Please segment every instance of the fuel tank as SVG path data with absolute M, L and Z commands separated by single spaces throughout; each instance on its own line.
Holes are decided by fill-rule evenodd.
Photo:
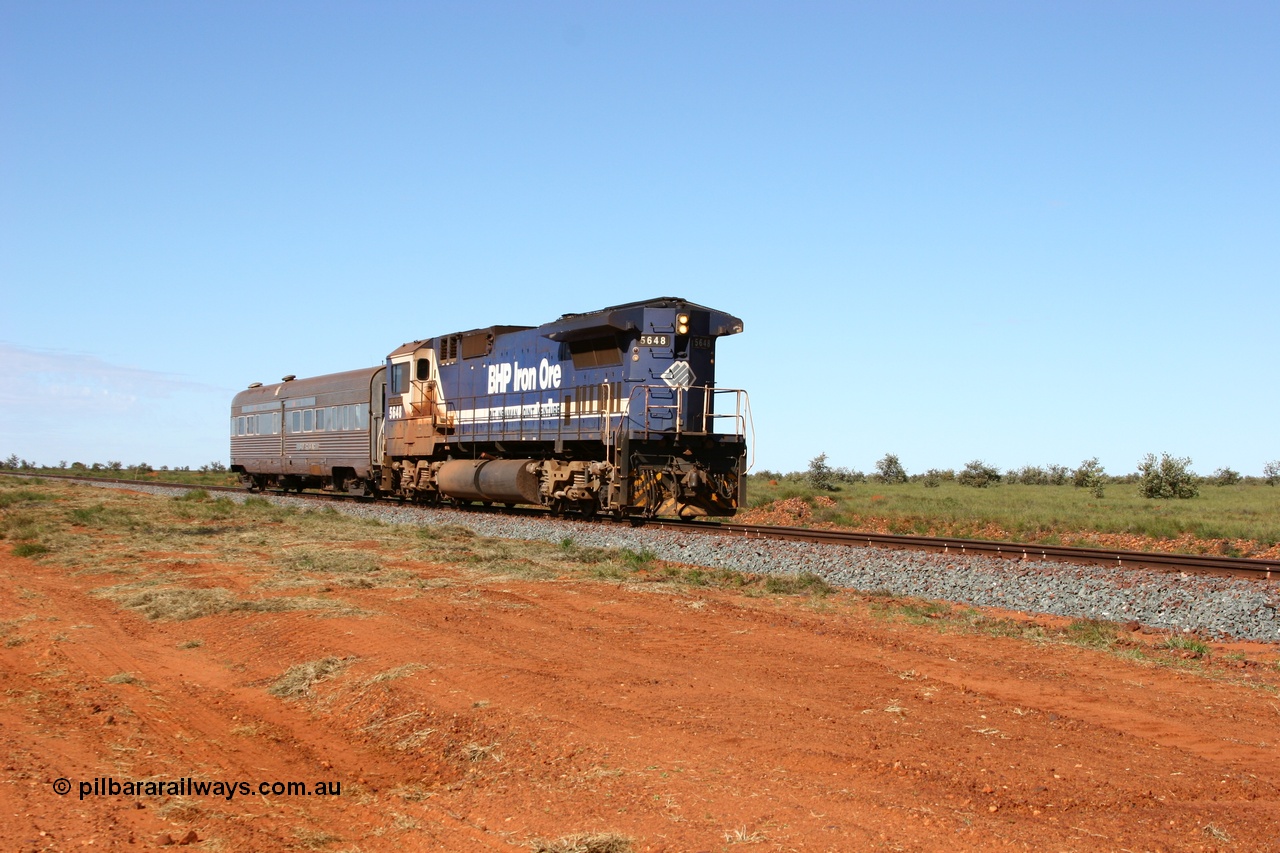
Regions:
M 443 495 L 457 499 L 503 503 L 540 504 L 538 464 L 534 459 L 518 460 L 458 460 L 447 462 L 439 468 L 435 476 L 438 490 Z

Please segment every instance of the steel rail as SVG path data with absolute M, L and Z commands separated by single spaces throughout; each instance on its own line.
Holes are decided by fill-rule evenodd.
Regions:
M 753 539 L 764 539 L 836 545 L 925 551 L 960 556 L 988 556 L 1027 562 L 1036 561 L 1062 562 L 1175 572 L 1244 577 L 1261 581 L 1280 581 L 1280 560 L 1125 550 L 902 534 L 741 524 L 732 522 L 631 518 L 625 519 L 636 527 Z M 250 494 L 243 487 L 187 484 L 154 480 L 142 480 L 6 471 L 10 475 L 111 483 L 126 486 L 155 486 Z M 550 513 L 546 509 L 526 507 L 480 507 L 472 505 L 464 511 L 489 511 L 546 517 Z M 295 496 L 314 499 L 372 501 L 370 497 L 318 492 L 292 493 L 274 491 L 267 494 Z
M 797 541 L 810 543 L 925 551 L 963 556 L 988 556 L 1027 562 L 1036 560 L 1207 574 L 1229 575 L 1267 581 L 1280 580 L 1280 559 L 1263 559 L 1095 548 L 1083 546 L 1067 546 L 904 534 L 888 534 L 862 531 L 798 528 L 730 523 L 687 522 L 656 520 L 644 523 L 674 530 L 701 529 L 706 532 L 734 537 Z

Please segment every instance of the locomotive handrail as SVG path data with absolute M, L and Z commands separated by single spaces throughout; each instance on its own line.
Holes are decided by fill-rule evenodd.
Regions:
M 652 384 L 643 384 L 632 387 L 628 400 L 628 410 L 618 430 L 628 421 L 634 422 L 646 432 L 662 432 L 673 428 L 677 436 L 687 432 L 698 434 L 712 433 L 715 419 L 732 419 L 735 428 L 732 434 L 746 438 L 750 416 L 749 398 L 745 389 L 717 388 L 710 386 L 695 386 L 703 392 L 703 401 L 700 429 L 688 430 L 684 424 L 684 413 L 687 408 L 687 398 L 692 388 Z M 674 410 L 675 420 L 673 427 L 656 430 L 651 422 L 650 411 Z M 734 413 L 716 413 L 713 408 L 716 395 L 734 395 Z M 643 392 L 643 419 L 636 420 L 636 407 L 630 405 L 638 390 Z M 653 402 L 653 391 L 674 394 L 673 402 Z

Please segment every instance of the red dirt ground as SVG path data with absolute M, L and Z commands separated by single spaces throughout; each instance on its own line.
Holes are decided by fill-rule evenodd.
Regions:
M 144 850 L 176 843 L 203 850 L 525 850 L 533 839 L 600 831 L 630 836 L 637 851 L 1075 850 L 1260 850 L 1280 848 L 1280 704 L 1273 648 L 1240 646 L 1251 661 L 1234 681 L 1146 665 L 1083 648 L 948 632 L 874 615 L 865 600 L 846 592 L 815 606 L 797 598 L 755 598 L 724 591 L 681 591 L 566 578 L 541 582 L 492 578 L 445 566 L 414 565 L 419 574 L 453 581 L 438 588 L 343 590 L 367 615 L 329 618 L 311 613 L 237 613 L 181 622 L 152 622 L 90 592 L 114 581 L 7 556 L 0 557 L 0 620 L 13 626 L 0 650 L 0 842 L 5 850 Z M 130 780 L 324 781 L 341 783 L 341 796 L 79 796 L 79 785 L 99 777 Z M 290 666 L 331 656 L 348 665 L 298 700 L 279 699 L 267 690 Z M 203 564 L 208 585 L 237 588 L 235 565 Z M 73 783 L 64 797 L 52 789 L 60 777 Z

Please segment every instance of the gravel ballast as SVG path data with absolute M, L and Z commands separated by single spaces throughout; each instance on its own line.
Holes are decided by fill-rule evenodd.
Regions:
M 397 524 L 422 525 L 450 524 L 467 528 L 482 536 L 559 543 L 569 536 L 577 545 L 648 551 L 665 561 L 760 574 L 793 574 L 811 572 L 840 587 L 1067 617 L 1138 623 L 1148 627 L 1255 641 L 1280 642 L 1280 596 L 1271 585 L 1249 580 L 1055 562 L 1019 562 L 1004 559 L 873 548 L 751 539 L 639 529 L 620 524 L 537 518 L 368 503 L 334 503 L 325 505 L 345 514 Z M 314 507 L 315 503 L 301 498 L 263 495 L 277 505 Z M 187 487 L 127 486 L 132 491 L 172 494 L 188 491 Z M 112 484 L 90 483 L 106 487 L 123 488 Z

